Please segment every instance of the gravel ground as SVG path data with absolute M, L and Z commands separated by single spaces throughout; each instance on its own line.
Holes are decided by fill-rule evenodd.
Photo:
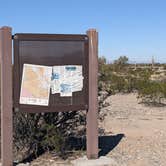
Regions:
M 111 132 L 114 135 L 121 134 L 125 135 L 124 136 L 116 147 L 112 151 L 108 153 L 107 157 L 108 156 L 114 159 L 119 163 L 119 165 L 123 164 L 127 166 L 165 166 L 166 164 L 166 107 L 154 107 L 146 106 L 142 104 L 138 104 L 138 101 L 135 94 L 128 94 L 123 95 L 119 94 L 107 98 L 107 102 L 109 102 L 112 104 L 106 108 L 108 111 L 106 118 L 102 124 L 99 124 L 106 130 L 107 134 Z

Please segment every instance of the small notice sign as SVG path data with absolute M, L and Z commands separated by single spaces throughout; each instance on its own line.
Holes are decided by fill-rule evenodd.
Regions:
M 81 91 L 83 87 L 83 83 L 82 66 L 80 65 L 66 65 L 62 66 L 53 66 L 53 70 L 51 82 L 51 94 L 60 93 L 60 96 L 72 96 L 73 91 L 74 92 Z

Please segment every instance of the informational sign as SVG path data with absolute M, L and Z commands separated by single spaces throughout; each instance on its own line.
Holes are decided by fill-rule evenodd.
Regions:
M 14 89 L 13 100 L 14 108 L 18 109 L 21 111 L 30 113 L 49 112 L 69 111 L 82 110 L 87 110 L 89 106 L 89 93 L 88 89 L 89 83 L 89 59 L 88 55 L 89 51 L 89 40 L 86 34 L 81 35 L 57 34 L 14 34 L 14 72 L 13 83 Z
M 83 85 L 82 65 L 74 65 L 54 66 L 52 67 L 48 66 L 29 64 L 24 64 L 23 69 L 23 73 L 21 87 L 20 99 L 19 103 L 22 104 L 39 105 L 44 106 L 48 106 L 49 102 L 50 90 L 51 87 L 51 93 L 53 94 L 60 93 L 61 98 L 62 97 L 71 96 L 73 92 L 82 91 Z
M 53 70 L 51 82 L 51 92 L 52 94 L 59 93 L 61 97 L 66 96 L 72 96 L 72 94 L 73 92 L 82 91 L 83 86 L 83 82 L 82 67 L 81 65 L 66 65 L 64 66 L 53 66 Z
M 47 106 L 48 106 L 49 100 L 50 85 L 52 72 L 52 68 L 47 66 L 36 65 L 28 64 L 24 64 L 23 68 L 23 72 L 21 88 L 20 99 L 20 104 L 40 105 Z

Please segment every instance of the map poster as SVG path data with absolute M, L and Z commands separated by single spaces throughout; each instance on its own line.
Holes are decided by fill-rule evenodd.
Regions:
M 51 83 L 52 67 L 39 65 L 25 64 L 24 63 L 23 70 L 22 81 L 21 85 L 20 100 L 20 104 L 26 104 L 35 105 L 48 106 L 49 102 L 50 84 Z

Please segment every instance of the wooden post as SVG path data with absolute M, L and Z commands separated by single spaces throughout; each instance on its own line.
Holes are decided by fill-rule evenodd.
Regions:
M 12 105 L 12 31 L 11 33 L 12 29 L 9 27 L 4 27 L 0 28 L 0 52 L 1 72 L 1 156 L 2 166 L 12 166 L 13 164 L 13 135 L 12 137 L 13 128 Z
M 89 109 L 87 113 L 87 155 L 88 159 L 94 159 L 98 158 L 98 34 L 95 29 L 91 29 L 87 31 L 87 34 L 89 38 Z

